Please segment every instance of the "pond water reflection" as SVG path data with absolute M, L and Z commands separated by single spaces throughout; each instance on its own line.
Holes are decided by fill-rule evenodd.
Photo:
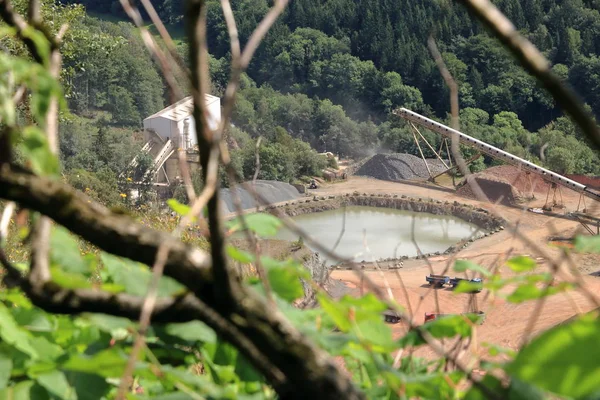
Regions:
M 374 207 L 350 206 L 345 208 L 345 230 L 335 252 L 356 261 L 368 261 L 405 256 L 417 256 L 417 251 L 412 239 L 413 235 L 422 253 L 442 252 L 463 239 L 470 237 L 478 228 L 474 225 L 452 216 L 436 215 L 425 213 Z M 332 249 L 338 239 L 344 225 L 344 208 L 301 215 L 292 218 L 298 225 L 320 243 Z M 275 238 L 289 241 L 297 240 L 299 236 L 283 228 Z

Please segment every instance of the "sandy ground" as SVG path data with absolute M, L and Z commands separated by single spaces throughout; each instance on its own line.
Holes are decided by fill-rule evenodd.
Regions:
M 517 224 L 519 231 L 531 241 L 533 247 L 526 244 L 507 229 L 496 234 L 476 241 L 457 254 L 432 258 L 428 260 L 409 260 L 398 272 L 406 288 L 406 296 L 395 271 L 365 271 L 366 276 L 384 290 L 389 286 L 395 299 L 413 312 L 415 323 L 423 323 L 425 312 L 457 313 L 470 311 L 469 307 L 471 295 L 454 293 L 447 289 L 434 290 L 425 285 L 425 276 L 430 273 L 430 265 L 435 273 L 442 273 L 452 261 L 452 257 L 471 260 L 488 268 L 498 267 L 503 276 L 508 276 L 513 272 L 501 264 L 511 255 L 530 255 L 538 261 L 536 272 L 549 271 L 549 260 L 560 258 L 561 249 L 547 243 L 550 236 L 570 237 L 576 232 L 584 232 L 576 221 L 540 215 L 525 211 L 523 207 L 540 207 L 544 204 L 545 196 L 520 207 L 497 206 L 459 197 L 451 191 L 432 189 L 410 184 L 402 184 L 352 176 L 346 181 L 325 186 L 313 192 L 328 194 L 352 192 L 404 194 L 415 197 L 431 198 L 473 204 L 497 212 L 512 224 Z M 499 296 L 494 298 L 485 290 L 476 296 L 477 308 L 487 313 L 485 323 L 477 329 L 475 352 L 481 355 L 485 351 L 480 345 L 486 342 L 517 349 L 529 333 L 538 333 L 564 321 L 579 313 L 592 310 L 597 307 L 579 290 L 548 297 L 538 309 L 538 301 L 529 301 L 519 304 L 511 304 Z M 574 255 L 573 260 L 580 273 L 586 289 L 600 298 L 600 279 L 592 275 L 600 271 L 600 257 L 593 255 Z M 332 277 L 345 283 L 359 293 L 360 279 L 351 271 L 334 271 Z M 576 210 L 579 198 L 579 194 L 563 189 L 562 196 L 567 210 Z M 556 280 L 572 279 L 572 274 L 568 271 L 567 263 L 560 264 L 564 277 Z M 403 324 L 392 325 L 395 336 L 401 336 L 405 329 Z M 527 327 L 533 314 L 538 316 L 533 328 Z M 502 293 L 510 293 L 515 287 L 506 287 Z M 431 354 L 430 350 L 425 349 L 418 351 L 424 355 Z M 592 200 L 586 200 L 588 208 L 592 208 Z M 451 276 L 459 275 L 450 270 L 447 274 Z M 365 284 L 364 290 L 369 291 Z

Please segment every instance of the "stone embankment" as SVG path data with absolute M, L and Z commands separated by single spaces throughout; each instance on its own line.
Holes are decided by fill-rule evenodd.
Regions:
M 457 202 L 442 201 L 424 198 L 412 198 L 404 195 L 372 194 L 355 192 L 338 195 L 306 197 L 297 200 L 278 204 L 267 207 L 265 211 L 276 209 L 290 217 L 305 214 L 337 209 L 345 206 L 365 206 L 387 208 L 440 215 L 447 215 L 457 217 L 480 228 L 483 232 L 477 237 L 471 238 L 450 247 L 443 253 L 439 252 L 413 257 L 417 259 L 453 253 L 459 251 L 478 238 L 485 237 L 504 229 L 504 221 L 484 209 Z M 404 256 L 399 259 L 404 260 L 410 257 Z M 380 261 L 393 261 L 389 259 Z

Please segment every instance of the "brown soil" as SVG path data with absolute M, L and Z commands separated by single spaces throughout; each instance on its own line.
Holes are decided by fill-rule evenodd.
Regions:
M 524 197 L 519 190 L 518 190 L 505 179 L 483 173 L 475 175 L 472 180 L 476 183 L 491 202 L 507 205 L 513 205 L 518 203 Z M 464 197 L 472 199 L 478 199 L 473 188 L 472 184 L 465 181 L 465 183 L 457 190 L 457 194 Z
M 322 195 L 358 192 L 400 194 L 415 197 L 426 197 L 444 201 L 468 203 L 497 213 L 513 224 L 518 224 L 519 232 L 534 244 L 534 248 L 517 238 L 508 229 L 475 242 L 455 255 L 444 255 L 424 260 L 409 260 L 404 262 L 404 266 L 398 271 L 406 288 L 406 296 L 395 271 L 366 271 L 367 276 L 385 292 L 386 285 L 390 286 L 394 298 L 413 312 L 415 323 L 423 323 L 424 313 L 438 310 L 449 313 L 469 312 L 469 295 L 457 294 L 445 289 L 433 290 L 425 286 L 425 276 L 430 273 L 429 264 L 435 273 L 443 273 L 454 276 L 454 271 L 445 272 L 446 267 L 452 264 L 454 258 L 468 259 L 488 268 L 498 266 L 503 276 L 509 276 L 512 272 L 501 264 L 512 254 L 529 255 L 538 261 L 537 272 L 549 271 L 549 259 L 560 259 L 562 248 L 548 243 L 548 238 L 552 236 L 570 237 L 583 231 L 576 221 L 526 212 L 520 208 L 495 205 L 461 197 L 457 193 L 414 185 L 351 176 L 346 182 L 329 185 L 313 191 Z M 481 346 L 484 341 L 516 349 L 529 334 L 527 326 L 537 306 L 537 301 L 530 301 L 519 304 L 512 304 L 499 297 L 494 297 L 485 291 L 476 295 L 479 309 L 487 312 L 485 323 L 477 329 L 473 353 L 479 355 L 485 354 L 485 348 Z M 578 313 L 592 310 L 596 307 L 577 289 L 564 294 L 552 296 L 546 299 L 533 327 L 533 335 L 571 318 Z M 600 278 L 592 276 L 600 270 L 600 257 L 596 255 L 573 255 L 573 261 L 582 275 L 585 288 L 597 298 L 600 291 Z M 331 277 L 347 283 L 349 287 L 358 288 L 361 280 L 351 271 L 336 270 Z M 563 196 L 567 210 L 573 210 L 578 206 L 579 194 L 563 188 Z M 507 174 L 504 178 L 510 182 L 511 178 L 506 167 L 495 167 L 491 169 L 496 174 Z M 541 207 L 546 196 L 540 196 L 523 207 Z M 395 336 L 401 336 L 406 329 L 403 324 L 392 325 Z M 435 356 L 429 348 L 419 349 L 417 354 L 429 357 Z M 564 277 L 573 276 L 564 262 L 560 269 Z M 502 293 L 509 293 L 515 287 L 506 287 Z M 524 187 L 515 182 L 514 187 Z
M 499 166 L 491 167 L 480 173 L 489 176 L 493 176 L 501 179 L 507 182 L 524 195 L 529 198 L 537 193 L 546 195 L 550 187 L 552 185 L 537 175 L 528 173 L 510 165 L 501 165 Z M 475 174 L 476 176 L 480 174 Z

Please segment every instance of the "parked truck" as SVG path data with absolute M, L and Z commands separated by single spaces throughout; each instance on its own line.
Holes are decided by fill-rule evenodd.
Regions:
M 450 277 L 441 275 L 430 274 L 430 275 L 426 277 L 426 281 L 431 285 L 437 287 L 442 287 L 446 284 L 450 282 Z
M 461 281 L 465 281 L 481 285 L 482 284 L 482 279 L 480 278 L 469 279 L 456 277 L 451 279 L 450 280 L 450 284 L 453 289 L 457 287 Z M 469 293 L 477 293 L 481 292 L 482 289 L 481 286 L 479 288 L 472 291 Z

